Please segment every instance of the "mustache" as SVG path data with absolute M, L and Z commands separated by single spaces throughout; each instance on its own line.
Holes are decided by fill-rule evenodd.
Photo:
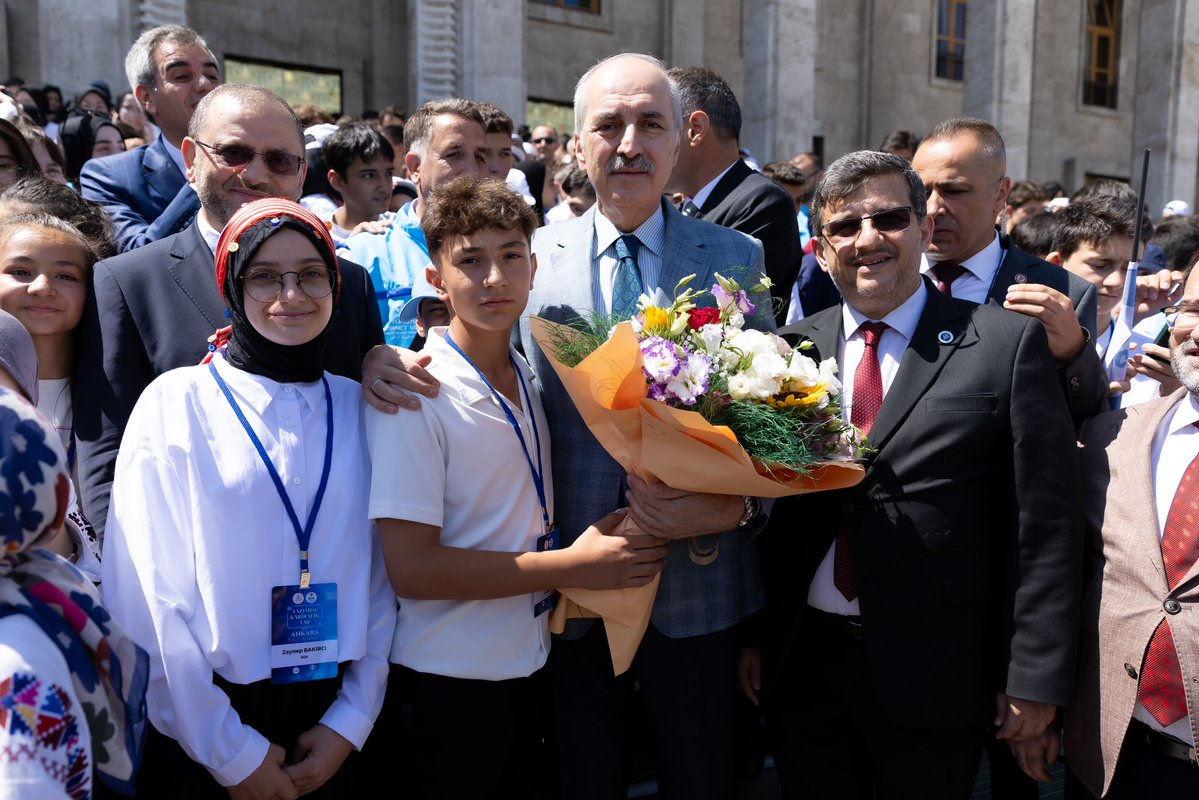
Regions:
M 644 172 L 652 175 L 655 171 L 655 167 L 653 163 L 646 155 L 642 154 L 630 159 L 620 154 L 616 154 L 608 162 L 604 170 L 605 174 L 612 174 L 616 172 L 628 170 Z

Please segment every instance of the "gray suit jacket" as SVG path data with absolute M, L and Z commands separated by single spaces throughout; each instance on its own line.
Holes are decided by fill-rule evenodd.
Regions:
M 539 229 L 532 244 L 539 264 L 534 288 L 519 329 L 522 348 L 536 374 L 552 437 L 552 457 L 556 515 L 564 546 L 572 542 L 587 526 L 624 505 L 625 473 L 589 432 L 544 354 L 531 336 L 527 319 L 533 314 L 561 324 L 593 313 L 594 214 L 595 206 L 581 217 Z M 691 562 L 686 541 L 672 545 L 650 621 L 661 632 L 672 637 L 696 636 L 726 629 L 764 606 L 756 531 L 732 531 L 699 540 L 704 550 L 719 540 L 719 558 L 705 567 Z M 665 248 L 660 286 L 669 296 L 680 279 L 695 273 L 694 288 L 710 287 L 715 272 L 739 280 L 744 286 L 754 285 L 765 267 L 762 247 L 754 238 L 714 224 L 686 217 L 665 202 Z M 752 323 L 755 328 L 774 330 L 773 319 L 763 297 Z M 591 621 L 572 621 L 567 637 L 581 635 Z

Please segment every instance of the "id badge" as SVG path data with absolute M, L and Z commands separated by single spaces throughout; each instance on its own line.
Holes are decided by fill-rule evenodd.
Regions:
M 545 534 L 539 537 L 536 542 L 537 552 L 544 552 L 558 549 L 560 542 L 559 530 L 555 525 Z M 558 602 L 559 596 L 558 591 L 551 591 L 541 596 L 539 600 L 535 601 L 533 607 L 534 618 L 538 617 L 554 608 Z
M 271 679 L 273 684 L 287 684 L 335 677 L 338 672 L 338 650 L 337 585 L 333 583 L 321 583 L 302 588 L 298 585 L 273 587 L 271 601 Z

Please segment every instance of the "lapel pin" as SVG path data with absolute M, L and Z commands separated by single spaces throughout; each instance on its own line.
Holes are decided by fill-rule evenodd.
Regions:
M 954 334 L 950 331 L 944 330 L 938 333 L 938 341 L 942 344 L 951 344 L 954 340 Z
M 1017 273 L 1015 276 L 1015 281 L 1018 283 L 1023 284 L 1028 282 L 1028 279 L 1026 275 L 1022 273 Z

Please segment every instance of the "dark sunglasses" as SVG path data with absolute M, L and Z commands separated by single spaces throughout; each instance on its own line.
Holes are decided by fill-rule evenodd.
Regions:
M 867 216 L 840 219 L 824 224 L 821 229 L 824 237 L 830 240 L 848 241 L 857 237 L 865 220 L 869 220 L 876 231 L 883 233 L 896 233 L 906 230 L 910 225 L 913 213 L 911 206 L 906 206 L 873 213 Z
M 297 175 L 304 161 L 303 157 L 282 151 L 271 151 L 260 153 L 245 145 L 237 144 L 214 146 L 193 138 L 194 142 L 201 147 L 223 166 L 236 168 L 248 165 L 257 155 L 262 158 L 268 170 L 277 175 Z
M 549 136 L 536 138 L 532 140 L 534 144 L 552 144 L 556 143 L 556 138 Z

